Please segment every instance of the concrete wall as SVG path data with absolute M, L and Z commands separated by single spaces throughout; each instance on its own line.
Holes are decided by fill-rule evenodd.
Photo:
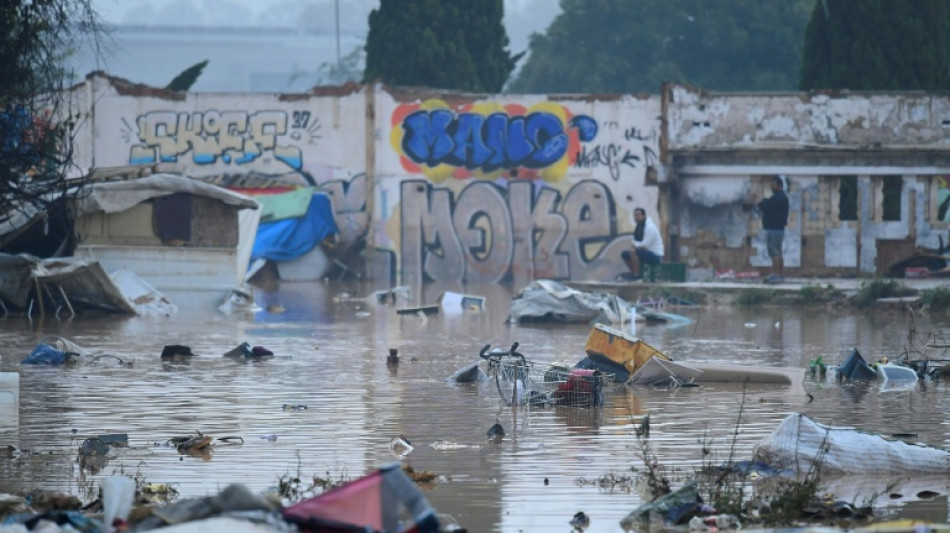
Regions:
M 399 91 L 377 86 L 352 86 L 295 94 L 172 93 L 95 74 L 75 89 L 76 100 L 86 104 L 88 112 L 78 139 L 81 168 L 163 162 L 164 168 L 200 177 L 257 174 L 302 184 L 311 183 L 330 193 L 345 249 L 367 251 L 368 268 L 375 276 L 412 284 L 429 281 L 510 281 L 519 284 L 541 277 L 567 280 L 612 279 L 625 269 L 619 253 L 630 245 L 632 208 L 641 206 L 662 223 L 656 177 L 660 169 L 660 98 L 626 96 L 561 98 L 538 95 L 470 95 Z
M 937 248 L 940 234 L 946 243 L 950 226 L 940 215 L 940 205 L 949 195 L 946 176 L 950 174 L 950 99 L 945 95 L 917 93 L 850 94 L 715 94 L 677 85 L 667 85 L 663 93 L 668 126 L 667 162 L 673 183 L 669 197 L 660 200 L 670 202 L 679 257 L 694 267 L 743 270 L 766 269 L 769 265 L 759 214 L 750 205 L 750 198 L 767 196 L 770 177 L 785 174 L 789 181 L 790 217 L 783 249 L 786 267 L 795 275 L 848 275 L 877 273 L 921 247 Z M 841 178 L 856 179 L 856 217 L 844 221 L 839 212 Z M 883 216 L 886 193 L 882 185 L 887 177 L 900 177 L 899 218 Z

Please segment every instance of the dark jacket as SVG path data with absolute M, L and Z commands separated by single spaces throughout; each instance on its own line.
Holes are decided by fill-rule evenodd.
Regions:
M 764 229 L 771 230 L 784 230 L 787 224 L 789 211 L 789 201 L 787 195 L 783 190 L 775 192 L 768 198 L 762 200 L 757 204 L 758 208 L 762 214 L 762 225 Z

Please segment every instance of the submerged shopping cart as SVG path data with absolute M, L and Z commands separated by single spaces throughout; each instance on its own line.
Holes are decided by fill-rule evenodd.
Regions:
M 487 361 L 487 374 L 494 379 L 501 399 L 507 405 L 599 407 L 603 405 L 606 392 L 614 380 L 614 375 L 593 369 L 570 368 L 564 365 L 531 361 L 517 351 L 518 343 L 514 343 L 509 350 L 491 349 L 491 344 L 486 344 L 478 355 Z

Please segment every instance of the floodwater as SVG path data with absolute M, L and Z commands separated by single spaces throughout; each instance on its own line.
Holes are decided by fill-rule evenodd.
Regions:
M 842 385 L 805 376 L 804 390 L 788 387 L 748 388 L 724 384 L 672 390 L 613 386 L 602 409 L 554 408 L 513 410 L 502 405 L 493 382 L 452 385 L 445 378 L 475 359 L 484 343 L 506 348 L 516 341 L 529 360 L 573 363 L 582 358 L 589 325 L 530 326 L 505 324 L 512 291 L 504 287 L 452 287 L 429 285 L 413 295 L 415 304 L 434 303 L 443 289 L 486 296 L 485 311 L 422 316 L 397 314 L 394 306 L 361 299 L 373 290 L 365 285 L 284 283 L 275 294 L 257 293 L 261 304 L 280 304 L 285 312 L 229 317 L 215 310 L 183 309 L 174 317 L 104 317 L 30 322 L 22 316 L 0 320 L 0 371 L 20 373 L 20 410 L 0 410 L 0 446 L 11 444 L 30 452 L 17 456 L 0 452 L 0 492 L 36 488 L 68 491 L 91 501 L 102 476 L 118 473 L 141 476 L 148 482 L 172 484 L 185 497 L 213 494 L 232 483 L 244 483 L 257 492 L 274 487 L 281 476 L 351 478 L 398 459 L 389 449 L 390 440 L 402 434 L 416 447 L 402 461 L 440 476 L 425 492 L 433 506 L 473 532 L 571 531 L 567 521 L 581 509 L 592 518 L 588 533 L 621 531 L 619 521 L 642 502 L 636 491 L 622 485 L 609 489 L 583 483 L 606 475 L 623 476 L 641 464 L 633 429 L 643 414 L 651 414 L 651 447 L 678 483 L 704 462 L 701 447 L 711 448 L 710 462 L 750 458 L 752 447 L 789 413 L 805 413 L 821 422 L 887 433 L 916 433 L 919 442 L 946 447 L 950 438 L 948 385 L 928 382 L 907 390 L 881 391 L 878 385 Z M 638 336 L 680 362 L 806 367 L 815 356 L 836 364 L 853 345 L 869 360 L 900 354 L 908 345 L 908 317 L 900 312 L 857 314 L 821 310 L 717 308 L 679 311 L 695 320 L 687 326 L 638 325 Z M 23 367 L 17 363 L 48 334 L 67 337 L 93 353 L 117 355 L 132 366 L 120 365 L 111 357 L 69 368 Z M 888 514 L 947 522 L 949 481 L 944 476 L 927 485 L 943 495 L 932 499 L 884 497 Z M 80 465 L 76 449 L 87 436 L 127 432 L 130 447 L 113 449 L 104 464 Z M 165 441 L 198 431 L 215 437 L 242 436 L 244 444 L 218 445 L 206 456 L 181 455 Z M 233 361 L 221 355 L 243 341 L 273 350 L 275 358 L 254 362 Z M 166 344 L 188 344 L 198 356 L 185 361 L 164 363 L 158 356 Z M 944 323 L 918 317 L 915 326 L 920 337 L 949 335 Z M 500 444 L 487 441 L 485 431 L 498 419 L 508 432 Z M 389 348 L 397 348 L 401 363 L 393 370 L 385 365 Z M 306 405 L 306 409 L 283 409 L 284 405 Z

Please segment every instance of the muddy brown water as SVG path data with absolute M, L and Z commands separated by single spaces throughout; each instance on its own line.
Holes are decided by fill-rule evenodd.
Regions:
M 275 486 L 282 475 L 354 478 L 382 464 L 400 460 L 389 450 L 390 439 L 403 434 L 416 448 L 401 461 L 441 476 L 425 493 L 435 508 L 475 532 L 570 531 L 569 518 L 582 509 L 592 518 L 589 532 L 620 532 L 619 520 L 642 502 L 636 491 L 623 486 L 604 488 L 583 483 L 606 475 L 623 476 L 642 464 L 635 449 L 634 424 L 644 414 L 651 414 L 651 444 L 661 463 L 672 468 L 674 481 L 680 481 L 702 463 L 701 442 L 709 442 L 713 461 L 750 458 L 752 447 L 788 414 L 803 412 L 819 421 L 887 433 L 914 433 L 920 443 L 948 445 L 948 387 L 941 383 L 925 383 L 906 390 L 883 391 L 876 385 L 839 385 L 830 379 L 805 378 L 804 390 L 772 386 L 747 389 L 722 383 L 675 390 L 613 386 L 602 409 L 552 408 L 514 411 L 502 405 L 493 382 L 452 385 L 445 378 L 475 359 L 484 343 L 505 347 L 516 341 L 530 360 L 573 363 L 582 358 L 589 325 L 506 325 L 511 290 L 504 287 L 449 287 L 432 284 L 412 295 L 416 303 L 433 303 L 443 289 L 486 296 L 485 311 L 428 316 L 398 315 L 394 306 L 350 299 L 369 295 L 371 287 L 339 284 L 284 283 L 275 294 L 257 293 L 261 304 L 279 304 L 285 311 L 234 317 L 186 306 L 176 316 L 27 321 L 23 316 L 0 320 L 0 371 L 20 373 L 20 409 L 0 410 L 0 443 L 30 451 L 19 456 L 0 452 L 0 491 L 41 488 L 71 492 L 91 501 L 102 476 L 117 473 L 140 476 L 150 482 L 173 484 L 182 497 L 208 495 L 236 482 L 261 492 Z M 814 310 L 717 308 L 679 311 L 695 320 L 686 326 L 639 325 L 637 333 L 646 341 L 682 362 L 805 367 L 817 355 L 834 364 L 854 345 L 869 359 L 897 355 L 907 347 L 908 319 L 904 314 Z M 68 338 L 94 353 L 116 354 L 132 366 L 107 358 L 69 368 L 26 367 L 18 364 L 39 340 L 50 334 Z M 940 497 L 888 496 L 884 486 L 879 503 L 888 515 L 947 522 L 949 481 L 944 475 L 926 484 Z M 197 431 L 213 436 L 242 436 L 244 444 L 218 445 L 206 456 L 181 455 L 165 441 Z M 79 464 L 77 449 L 84 438 L 109 433 L 128 433 L 130 447 L 113 449 L 99 464 Z M 273 350 L 275 358 L 257 362 L 233 361 L 221 355 L 243 341 Z M 198 356 L 182 362 L 162 362 L 158 356 L 165 344 L 188 344 Z M 919 317 L 915 326 L 922 335 L 949 336 L 945 322 Z M 499 443 L 488 442 L 485 431 L 498 419 L 509 434 Z M 385 364 L 390 348 L 397 348 L 401 363 L 393 370 Z M 284 409 L 284 405 L 306 405 L 306 409 Z M 743 421 L 735 434 L 740 407 Z

